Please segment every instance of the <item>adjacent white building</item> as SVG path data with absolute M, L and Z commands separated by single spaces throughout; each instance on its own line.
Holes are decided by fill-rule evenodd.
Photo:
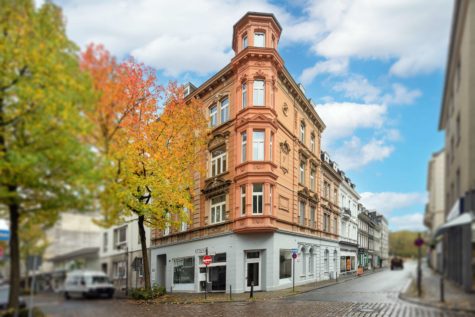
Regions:
M 340 249 L 340 274 L 346 274 L 355 272 L 357 268 L 358 244 L 358 224 L 357 220 L 358 214 L 358 206 L 360 195 L 356 192 L 355 185 L 345 174 L 342 170 L 340 174 L 342 177 L 342 181 L 339 188 L 340 198 L 341 221 L 339 237 L 340 239 L 339 243 Z
M 110 227 L 101 231 L 99 244 L 100 248 L 99 254 L 100 256 L 100 269 L 110 276 L 117 290 L 122 290 L 144 286 L 141 244 L 138 227 L 138 221 L 136 216 L 130 216 L 122 224 Z M 150 245 L 150 229 L 145 227 L 147 245 L 148 249 Z

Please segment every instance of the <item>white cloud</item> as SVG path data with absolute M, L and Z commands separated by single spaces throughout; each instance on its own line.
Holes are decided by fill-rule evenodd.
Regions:
M 332 156 L 344 171 L 348 171 L 357 169 L 377 161 L 381 161 L 390 156 L 394 149 L 392 145 L 387 144 L 384 140 L 372 139 L 367 143 L 363 143 L 360 138 L 354 136 L 343 142 L 343 144 L 335 150 L 330 151 Z
M 392 104 L 405 105 L 414 103 L 415 99 L 416 99 L 422 95 L 421 91 L 417 89 L 413 90 L 408 89 L 404 85 L 397 83 L 392 85 L 393 92 L 391 94 L 387 94 L 382 98 L 384 103 L 388 104 Z
M 233 25 L 248 11 L 273 12 L 281 22 L 292 20 L 286 12 L 265 0 L 198 1 L 176 0 L 172 1 L 128 0 L 117 1 L 111 0 L 96 1 L 92 0 L 58 0 L 56 2 L 63 8 L 67 22 L 67 30 L 70 37 L 83 47 L 91 41 L 103 43 L 111 52 L 121 58 L 129 54 L 155 68 L 164 70 L 170 75 L 176 76 L 181 73 L 192 72 L 203 74 L 217 71 L 230 61 L 233 55 L 231 44 Z
M 397 105 L 405 105 L 414 103 L 416 99 L 422 95 L 421 91 L 417 89 L 412 90 L 399 83 L 395 83 L 391 85 L 391 91 L 383 95 L 382 93 L 382 89 L 371 84 L 364 76 L 357 74 L 352 74 L 343 81 L 336 83 L 333 87 L 333 91 L 340 92 L 346 97 L 358 101 L 363 101 L 366 103 L 379 103 L 388 105 L 392 104 Z
M 426 230 L 423 224 L 423 213 L 415 213 L 413 214 L 398 216 L 390 217 L 388 220 L 389 226 L 391 231 L 407 230 L 416 231 L 422 231 Z
M 367 103 L 375 102 L 379 99 L 380 95 L 380 89 L 376 87 L 369 83 L 367 79 L 363 76 L 359 75 L 353 75 L 346 80 L 342 82 L 337 83 L 333 88 L 335 91 L 343 93 L 345 97 L 358 100 L 360 99 Z
M 406 193 L 402 192 L 362 192 L 361 195 L 361 203 L 368 209 L 375 209 L 387 216 L 389 216 L 394 210 L 398 210 L 409 207 L 417 205 L 424 204 L 427 202 L 427 193 L 413 192 Z
M 299 78 L 302 83 L 307 84 L 312 82 L 315 77 L 321 74 L 332 74 L 336 75 L 345 73 L 348 68 L 348 59 L 331 59 L 319 62 L 317 62 L 314 66 L 304 69 L 302 73 Z
M 321 10 L 310 10 L 310 19 L 323 20 L 328 29 L 327 36 L 313 45 L 313 49 L 317 54 L 330 58 L 336 58 L 355 57 L 364 59 L 373 58 L 395 61 L 390 70 L 391 74 L 399 76 L 407 76 L 443 68 L 445 60 L 446 50 L 449 35 L 452 1 L 446 0 L 434 0 L 429 7 L 426 0 L 389 0 L 383 1 L 358 0 L 354 1 L 336 1 L 338 4 L 331 4 L 335 1 L 312 1 L 313 6 Z M 321 6 L 328 7 L 337 12 L 332 16 L 328 16 L 327 10 L 322 10 Z
M 387 106 L 375 104 L 362 104 L 346 102 L 331 102 L 317 105 L 316 109 L 319 115 L 321 116 L 327 127 L 323 134 L 324 139 L 326 143 L 352 135 L 357 129 L 368 128 L 374 129 L 381 128 L 383 125 L 387 111 Z

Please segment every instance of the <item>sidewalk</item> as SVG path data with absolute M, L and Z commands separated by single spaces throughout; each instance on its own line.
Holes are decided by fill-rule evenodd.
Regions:
M 354 273 L 353 275 L 340 276 L 337 281 L 333 280 L 329 280 L 317 282 L 313 282 L 295 287 L 295 293 L 292 289 L 292 287 L 274 291 L 266 291 L 254 292 L 254 298 L 250 299 L 250 293 L 233 293 L 230 298 L 230 293 L 208 293 L 206 300 L 204 294 L 204 293 L 168 293 L 160 297 L 148 302 L 152 303 L 187 304 L 198 303 L 234 302 L 253 301 L 264 301 L 273 299 L 277 299 L 290 296 L 304 293 L 341 283 L 358 278 Z M 383 269 L 377 269 L 377 270 L 364 272 L 363 276 L 379 272 Z M 141 301 L 133 301 L 137 303 Z
M 475 313 L 475 294 L 468 293 L 464 292 L 461 288 L 451 281 L 447 279 L 444 280 L 445 296 L 445 302 L 440 302 L 440 274 L 434 272 L 424 263 L 422 266 L 422 278 L 421 282 L 422 288 L 422 294 L 420 298 L 417 295 L 416 276 L 417 272 L 414 272 L 411 284 L 404 290 L 400 293 L 399 297 L 403 300 L 422 305 L 427 306 L 435 307 L 443 309 L 473 313 Z

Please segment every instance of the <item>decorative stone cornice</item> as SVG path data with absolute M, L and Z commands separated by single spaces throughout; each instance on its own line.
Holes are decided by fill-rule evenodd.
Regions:
M 224 180 L 223 178 L 219 177 L 215 177 L 205 182 L 205 187 L 201 190 L 203 194 L 204 194 L 206 198 L 210 198 L 218 195 L 225 194 L 229 191 L 229 187 L 232 182 L 231 180 Z
M 214 134 L 212 138 L 208 143 L 208 149 L 211 150 L 223 145 L 225 145 L 230 133 L 229 131 L 225 131 L 223 132 Z

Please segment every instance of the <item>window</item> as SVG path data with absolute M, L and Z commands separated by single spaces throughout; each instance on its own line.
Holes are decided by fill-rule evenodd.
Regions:
M 263 131 L 253 131 L 253 160 L 264 160 L 264 146 L 265 132 Z
M 245 34 L 242 39 L 242 45 L 243 49 L 248 47 L 248 39 L 247 34 Z
M 211 199 L 211 224 L 218 223 L 224 221 L 225 219 L 226 198 L 225 195 L 220 195 L 222 196 L 215 197 Z
M 301 161 L 300 166 L 300 173 L 299 182 L 303 185 L 305 185 L 305 170 L 306 166 L 305 162 Z
M 224 99 L 222 99 L 220 104 L 221 108 L 221 123 L 224 123 L 228 121 L 229 119 L 229 100 L 226 96 Z
M 269 192 L 270 209 L 270 213 L 272 214 L 273 210 L 273 185 L 270 185 Z
M 274 134 L 272 133 L 271 132 L 269 145 L 270 153 L 270 161 L 272 161 L 273 157 L 273 142 Z
M 126 278 L 126 265 L 125 261 L 121 261 L 119 262 L 114 262 L 113 265 L 113 275 L 115 279 L 122 279 Z
M 241 188 L 241 214 L 244 215 L 246 214 L 246 185 L 243 185 L 239 188 Z
M 213 127 L 217 125 L 217 107 L 218 106 L 214 105 L 210 108 L 210 126 Z
M 335 273 L 337 270 L 337 252 L 338 251 L 334 250 L 333 259 L 333 263 L 334 261 L 333 265 L 335 266 L 333 266 Z
M 300 200 L 299 207 L 299 224 L 301 225 L 305 225 L 305 202 L 301 201 Z
M 303 143 L 305 143 L 305 128 L 306 130 L 305 123 L 303 122 L 301 122 L 300 129 L 300 141 Z
M 291 251 L 289 250 L 282 250 L 281 248 L 280 252 L 279 261 L 279 277 L 280 279 L 289 278 L 292 276 L 292 264 Z
M 115 249 L 119 249 L 120 248 L 126 244 L 126 234 L 127 226 L 125 226 L 120 228 L 114 229 L 114 234 L 113 232 L 114 238 L 114 243 Z
M 247 104 L 247 85 L 248 84 L 244 83 L 242 85 L 242 109 L 246 108 Z
M 305 276 L 307 271 L 306 265 L 307 267 L 306 253 L 306 249 L 303 247 L 302 246 L 301 253 L 302 269 L 302 276 Z
M 329 199 L 330 191 L 330 184 L 326 181 L 324 181 L 323 192 L 323 197 L 327 199 Z
M 342 221 L 341 229 L 342 229 L 341 235 L 342 237 L 346 237 L 347 236 L 346 233 L 346 222 L 344 221 Z
M 315 270 L 314 265 L 315 267 L 314 262 L 314 254 L 313 249 L 312 247 L 309 251 L 309 273 L 312 274 L 314 273 L 314 268 Z
M 103 252 L 107 252 L 108 250 L 108 234 L 109 233 L 105 232 L 103 234 Z
M 264 81 L 262 80 L 255 80 L 253 84 L 253 105 L 256 106 L 264 106 Z
M 334 217 L 333 226 L 333 231 L 336 235 L 338 233 L 337 228 L 338 230 L 337 223 L 337 219 L 338 218 Z
M 335 187 L 333 195 L 334 203 L 337 204 L 338 200 L 338 192 L 336 188 Z
M 323 221 L 323 229 L 325 232 L 329 232 L 330 230 L 330 215 L 328 214 L 324 214 Z
M 316 173 L 314 168 L 312 168 L 310 174 L 310 189 L 313 191 L 315 191 L 315 173 Z
M 257 32 L 255 33 L 254 34 L 254 46 L 257 47 L 265 47 L 265 33 L 261 32 Z
M 315 206 L 310 206 L 310 225 L 311 227 L 315 227 Z
M 242 132 L 241 135 L 241 162 L 245 162 L 246 160 L 246 156 L 247 156 L 246 152 L 247 142 L 247 134 L 246 132 Z
M 315 136 L 312 132 L 310 139 L 310 143 L 312 153 L 313 152 L 315 152 Z
M 458 113 L 456 120 L 456 135 L 457 145 L 459 144 L 461 136 L 461 124 L 460 113 Z
M 325 272 L 329 272 L 329 251 L 330 250 L 326 249 L 324 255 L 324 270 Z
M 253 214 L 262 214 L 263 212 L 263 184 L 253 184 Z
M 224 173 L 227 169 L 227 154 L 225 150 L 226 149 L 222 147 L 212 151 L 211 160 L 211 172 L 210 176 L 213 177 L 220 174 Z
M 173 284 L 189 284 L 194 283 L 194 257 L 188 257 L 186 258 L 174 259 Z
M 164 232 L 163 235 L 166 236 L 170 234 L 170 220 L 169 222 L 170 218 L 170 214 L 171 213 L 167 212 L 165 214 L 166 221 L 165 222 Z

